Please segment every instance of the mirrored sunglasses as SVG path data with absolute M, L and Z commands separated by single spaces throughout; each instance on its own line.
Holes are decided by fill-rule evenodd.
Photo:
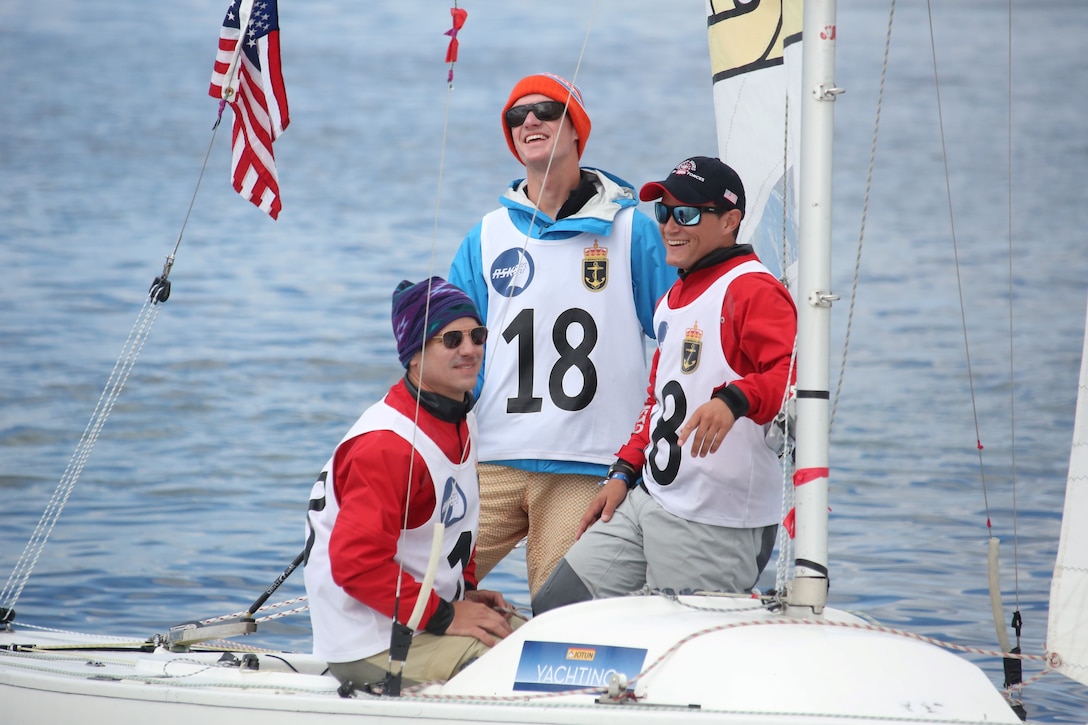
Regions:
M 460 347 L 464 339 L 464 334 L 468 334 L 473 344 L 477 346 L 482 346 L 486 341 L 488 334 L 488 328 L 485 326 L 478 326 L 467 330 L 454 330 L 448 331 L 441 335 L 431 338 L 432 340 L 441 341 L 446 348 L 451 349 L 456 349 Z
M 552 121 L 561 117 L 564 109 L 564 103 L 549 100 L 525 105 L 515 106 L 506 111 L 504 117 L 508 127 L 513 128 L 522 126 L 531 110 L 539 121 Z
M 690 206 L 684 205 L 670 206 L 660 202 L 656 202 L 654 208 L 656 220 L 660 224 L 665 224 L 671 216 L 680 226 L 690 226 L 697 225 L 701 220 L 701 216 L 703 212 L 718 214 L 726 213 L 729 209 L 707 206 Z

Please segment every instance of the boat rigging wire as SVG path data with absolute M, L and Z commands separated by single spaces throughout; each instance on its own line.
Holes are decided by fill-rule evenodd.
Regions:
M 1020 642 L 1022 622 L 1019 599 L 1016 485 L 1015 405 L 1014 322 L 1013 318 L 1012 173 L 1012 0 L 1008 0 L 1008 62 L 1006 99 L 1008 104 L 1007 158 L 1008 162 L 1007 191 L 1008 276 L 1010 409 L 1013 429 L 1011 443 L 1012 469 L 1014 573 L 1016 605 L 1011 621 L 1016 637 L 1016 647 L 1012 646 L 1003 622 L 1000 588 L 998 541 L 991 533 L 988 544 L 988 564 L 991 605 L 998 642 L 1005 655 L 1006 687 L 1010 692 L 1021 687 Z M 860 267 L 871 192 L 881 114 L 886 84 L 896 0 L 891 0 L 877 99 L 870 156 L 867 170 L 855 264 L 837 384 L 828 425 L 833 428 L 838 402 L 842 391 L 860 275 Z M 944 141 L 944 125 L 941 111 L 940 82 L 935 44 L 931 3 L 927 2 L 939 124 L 954 255 L 968 373 L 985 507 L 987 529 L 992 530 L 977 412 L 958 257 L 950 183 L 947 165 L 948 159 Z
M 401 694 L 401 676 L 413 632 L 418 626 L 426 609 L 440 559 L 445 527 L 441 517 L 434 527 L 430 556 L 412 612 L 404 624 L 400 624 L 399 612 L 404 572 L 401 563 L 396 586 L 389 666 L 386 679 L 382 684 L 382 695 L 397 696 Z M 449 65 L 435 198 L 435 208 L 426 300 L 424 311 L 424 328 L 426 330 L 430 316 L 431 286 L 435 271 L 438 228 L 449 125 L 450 103 L 453 90 L 453 71 L 456 60 L 458 43 L 457 34 L 465 23 L 467 12 L 459 9 L 456 0 L 450 11 L 453 18 L 453 27 L 446 34 L 451 38 L 447 52 L 446 61 Z M 576 84 L 578 75 L 600 0 L 596 0 L 571 82 Z M 420 398 L 423 391 L 421 384 L 416 395 L 412 447 L 414 451 L 421 405 Z M 401 529 L 401 542 L 407 530 L 411 488 L 406 486 L 404 512 Z M 526 249 L 540 209 L 535 209 L 522 245 L 522 250 Z M 507 296 L 498 327 L 503 328 L 515 284 L 510 284 L 511 296 Z M 426 363 L 426 344 L 421 351 L 419 374 L 422 381 Z M 554 143 L 545 171 L 543 184 L 546 184 L 556 147 Z M 569 91 L 560 120 L 560 134 L 571 98 Z M 463 445 L 460 467 L 467 463 L 470 447 Z M 414 455 L 409 464 L 409 481 L 411 481 L 415 460 Z M 488 373 L 485 367 L 483 374 L 486 379 Z
M 1013 21 L 1013 1 L 1008 0 L 1007 23 L 1006 130 L 1007 185 L 1006 189 L 1007 279 L 1009 366 L 1010 444 L 1010 470 L 1012 501 L 1012 544 L 1013 548 L 1014 608 L 1010 623 L 1016 638 L 1016 646 L 1011 646 L 1005 625 L 1001 602 L 1000 579 L 996 557 L 997 539 L 991 535 L 990 539 L 995 555 L 991 563 L 990 582 L 991 598 L 995 629 L 1001 649 L 1007 654 L 1003 661 L 1005 678 L 1004 686 L 1010 694 L 1023 683 L 1022 662 L 1007 655 L 1021 653 L 1021 634 L 1023 622 L 1020 609 L 1018 511 L 1017 496 L 1016 425 L 1016 393 L 1014 333 L 1015 329 L 1013 275 L 1013 216 L 1014 198 L 1012 190 L 1013 170 L 1012 142 L 1013 138 L 1013 85 L 1012 81 Z M 1012 705 L 1025 720 L 1024 702 L 1017 701 Z
M 974 368 L 972 363 L 964 297 L 964 289 L 960 263 L 958 238 L 955 225 L 955 216 L 950 176 L 941 91 L 941 76 L 938 63 L 931 2 L 927 2 L 930 41 L 934 83 L 937 119 L 945 186 L 945 197 L 947 201 L 948 209 L 950 239 L 959 305 L 965 357 L 966 373 L 970 396 L 976 439 L 976 443 L 985 507 L 987 514 L 987 528 L 990 528 L 990 513 L 983 461 L 983 446 L 979 430 L 977 402 L 975 393 Z
M 844 381 L 847 356 L 858 292 L 861 262 L 872 185 L 880 123 L 887 77 L 895 9 L 895 0 L 891 0 L 877 98 L 871 146 L 866 178 L 851 290 L 849 300 L 846 325 L 838 378 L 829 418 L 829 434 L 833 429 L 834 421 Z
M 1012 618 L 1019 648 L 1020 632 L 1019 626 L 1020 604 L 1018 526 L 1016 436 L 1016 393 L 1014 336 L 1015 326 L 1014 308 L 1013 241 L 1013 153 L 1013 115 L 1012 100 L 1014 96 L 1012 55 L 1013 47 L 1013 0 L 1008 0 L 1007 31 L 1008 63 L 1006 97 L 1008 105 L 1007 118 L 1007 160 L 1008 164 L 1007 179 L 1007 240 L 1009 328 L 1008 338 L 1010 413 L 1010 455 L 1012 506 L 1012 532 L 1015 611 Z
M 14 608 L 59 518 L 132 371 L 162 308 L 160 304 L 168 300 L 171 289 L 169 277 L 190 218 L 200 186 L 206 171 L 225 103 L 221 101 L 219 111 L 190 200 L 172 251 L 166 258 L 160 275 L 154 278 L 141 308 L 111 372 L 103 391 L 67 465 L 40 519 L 0 593 L 0 624 L 12 621 L 15 615 Z
M 568 110 L 574 93 L 573 89 L 567 89 L 567 96 L 563 101 L 563 111 L 558 120 L 556 133 L 542 179 L 539 194 L 542 198 L 548 182 L 559 140 L 563 137 L 564 121 L 568 116 Z M 600 5 L 600 0 L 595 0 L 592 8 L 580 51 L 570 81 L 573 87 L 577 87 L 579 74 L 584 60 L 590 37 Z M 520 271 L 516 273 L 508 286 L 499 321 L 499 329 L 505 329 L 505 324 L 510 305 L 517 289 L 517 277 Z M 522 242 L 521 251 L 524 255 L 535 228 L 538 216 L 541 210 L 534 202 L 533 212 Z M 484 373 L 484 380 L 488 376 L 488 371 L 485 366 Z M 528 187 L 526 187 L 526 196 L 528 196 Z
M 927 7 L 937 116 L 949 217 L 950 237 L 958 297 L 960 305 L 960 316 L 966 365 L 966 373 L 975 432 L 979 472 L 986 518 L 985 525 L 988 535 L 989 556 L 988 560 L 990 596 L 997 639 L 1006 656 L 1006 668 L 1011 679 L 1016 680 L 1015 667 L 1010 669 L 1008 665 L 1010 658 L 1014 659 L 1007 632 L 1004 627 L 1000 593 L 997 549 L 999 543 L 993 532 L 988 490 L 979 422 L 979 418 L 966 315 L 958 242 L 955 225 L 955 215 L 952 195 L 941 93 L 941 79 L 937 56 L 934 29 L 932 3 L 927 1 Z
M 14 607 L 26 584 L 65 505 L 81 474 L 116 401 L 120 395 L 161 309 L 156 293 L 160 286 L 154 284 L 125 343 L 87 425 L 51 498 L 0 594 L 0 612 L 4 612 L 7 622 L 14 618 Z
M 400 612 L 404 572 L 403 561 L 398 558 L 398 572 L 395 590 L 387 674 L 380 687 L 381 695 L 401 696 L 402 674 L 414 632 L 418 627 L 427 606 L 442 555 L 445 527 L 444 517 L 440 516 L 434 526 L 428 563 L 412 610 L 407 620 L 401 623 Z M 450 37 L 445 58 L 448 69 L 435 196 L 434 219 L 423 319 L 424 335 L 429 325 L 432 290 L 436 261 L 438 229 L 441 204 L 441 194 L 447 150 L 451 99 L 454 89 L 453 78 L 459 47 L 458 33 L 467 19 L 467 11 L 460 9 L 455 0 L 451 9 L 452 28 L 444 34 Z M 408 521 L 413 477 L 416 460 L 416 438 L 418 434 L 427 346 L 425 339 L 420 351 L 419 379 L 416 389 L 412 439 L 410 443 L 413 454 L 410 458 L 398 547 L 402 545 L 409 527 Z M 462 445 L 459 469 L 465 466 L 470 446 Z M 442 507 L 444 501 L 436 499 L 435 506 Z M 474 437 L 470 431 L 469 441 Z

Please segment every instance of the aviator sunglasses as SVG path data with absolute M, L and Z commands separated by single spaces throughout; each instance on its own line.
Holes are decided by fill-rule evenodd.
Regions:
M 656 220 L 660 224 L 666 224 L 670 216 L 681 226 L 693 226 L 699 224 L 703 212 L 718 214 L 726 213 L 728 209 L 709 206 L 704 207 L 684 205 L 670 206 L 660 202 L 656 202 L 654 208 Z
M 521 126 L 525 121 L 529 112 L 533 112 L 537 119 L 544 122 L 556 120 L 562 116 L 564 109 L 564 103 L 549 100 L 525 105 L 515 106 L 505 112 L 504 117 L 507 127 L 514 128 Z
M 432 340 L 441 341 L 446 348 L 451 349 L 456 349 L 460 347 L 467 332 L 473 344 L 477 346 L 482 346 L 486 341 L 488 334 L 488 328 L 485 326 L 478 326 L 467 330 L 454 330 L 448 331 L 441 335 L 431 338 Z

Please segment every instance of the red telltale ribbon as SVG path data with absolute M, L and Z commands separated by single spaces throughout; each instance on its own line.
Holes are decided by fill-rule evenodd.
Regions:
M 452 28 L 444 34 L 450 37 L 446 55 L 446 61 L 449 65 L 447 83 L 452 87 L 454 71 L 453 64 L 457 61 L 459 46 L 459 42 L 457 38 L 458 31 L 463 27 L 467 16 L 467 11 L 454 6 L 450 11 L 452 18 Z

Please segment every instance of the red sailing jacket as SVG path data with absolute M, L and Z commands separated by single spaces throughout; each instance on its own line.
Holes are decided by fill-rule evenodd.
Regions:
M 394 559 L 408 501 L 408 528 L 418 527 L 430 518 L 436 504 L 430 473 L 424 460 L 402 437 L 391 431 L 373 431 L 344 442 L 337 451 L 334 460 L 334 479 L 340 510 L 329 545 L 329 553 L 334 581 L 354 598 L 391 618 L 394 614 L 398 572 L 401 576 L 401 602 L 398 621 L 406 622 L 420 590 L 420 583 L 400 568 Z M 421 407 L 418 414 L 418 426 L 454 461 L 462 460 L 463 446 L 468 446 L 469 432 L 464 419 L 456 424 L 440 420 Z M 401 380 L 392 387 L 385 401 L 412 420 L 416 415 L 416 402 Z M 424 629 L 440 605 L 440 598 L 433 591 L 419 626 Z M 477 585 L 474 550 L 464 574 L 468 586 L 473 589 Z M 410 474 L 410 497 L 406 496 Z
M 789 291 L 772 276 L 764 274 L 743 274 L 731 283 L 723 304 L 721 323 L 722 353 L 732 369 L 743 377 L 731 383 L 749 402 L 745 416 L 759 424 L 769 423 L 779 411 L 790 368 L 797 328 L 797 311 Z M 666 295 L 672 308 L 687 305 L 706 291 L 717 279 L 740 264 L 759 259 L 749 245 L 738 245 L 722 261 L 681 276 Z M 649 379 L 648 396 L 630 439 L 616 454 L 639 471 L 645 460 L 645 451 L 649 441 L 649 417 L 653 403 L 659 353 L 654 352 Z

